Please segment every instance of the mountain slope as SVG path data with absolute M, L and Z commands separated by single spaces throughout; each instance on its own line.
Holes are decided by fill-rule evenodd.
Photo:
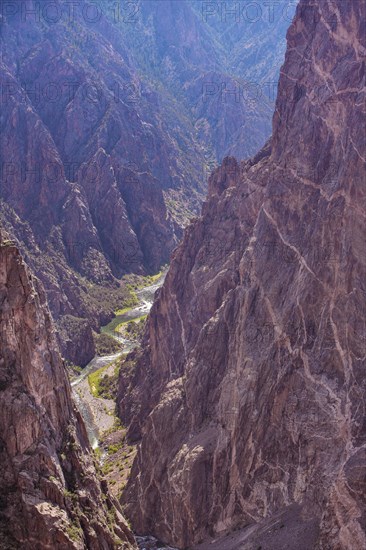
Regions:
M 128 49 L 134 53 L 144 74 L 157 83 L 158 89 L 161 84 L 179 101 L 193 125 L 195 138 L 203 147 L 211 162 L 221 161 L 225 156 L 234 152 L 242 158 L 247 158 L 253 154 L 263 145 L 270 134 L 270 124 L 273 108 L 269 94 L 257 90 L 262 84 L 258 78 L 250 79 L 249 74 L 244 76 L 241 66 L 245 54 L 252 53 L 253 57 L 247 65 L 261 65 L 268 57 L 268 52 L 254 57 L 261 48 L 264 33 L 261 25 L 237 25 L 232 37 L 236 42 L 238 59 L 233 60 L 228 44 L 226 30 L 229 35 L 233 25 L 223 21 L 220 26 L 210 25 L 211 20 L 220 21 L 220 15 L 213 17 L 205 16 L 205 3 L 186 0 L 168 2 L 164 0 L 142 1 L 139 5 L 139 19 L 127 37 Z M 271 33 L 266 34 L 273 47 L 272 56 L 274 75 L 271 83 L 277 88 L 278 76 L 275 71 L 283 61 L 286 30 L 292 20 L 279 17 L 278 26 L 270 27 Z M 267 69 L 263 67 L 257 71 L 265 81 Z
M 199 15 L 214 31 L 218 41 L 222 44 L 221 63 L 229 74 L 233 72 L 240 78 L 249 83 L 258 90 L 258 96 L 262 94 L 273 102 L 276 98 L 277 84 L 286 49 L 286 42 L 279 37 L 284 37 L 292 21 L 298 0 L 279 0 L 273 3 L 265 2 L 247 2 L 203 3 L 198 0 L 191 0 L 191 5 Z
M 366 350 L 366 269 L 365 238 L 366 234 L 364 40 L 365 4 L 354 0 L 301 0 L 289 32 L 287 51 L 281 74 L 271 141 L 251 160 L 239 163 L 228 157 L 210 178 L 208 197 L 200 217 L 188 227 L 148 319 L 143 352 L 134 356 L 135 368 L 129 375 L 121 371 L 119 394 L 120 416 L 129 426 L 130 440 L 141 440 L 124 499 L 133 526 L 139 533 L 149 532 L 181 548 L 248 526 L 276 514 L 291 517 L 290 507 L 298 506 L 296 548 L 309 548 L 304 524 L 312 523 L 313 548 L 339 550 L 363 549 L 366 545 L 365 428 L 364 418 Z M 279 536 L 292 528 L 285 522 Z
M 134 538 L 122 516 L 119 506 L 110 496 L 105 486 L 98 479 L 84 424 L 72 400 L 69 381 L 56 344 L 53 325 L 45 301 L 45 294 L 38 281 L 31 276 L 16 247 L 1 233 L 0 238 L 0 391 L 1 401 L 0 424 L 0 460 L 2 473 L 0 483 L 0 547 L 6 549 L 43 550 L 57 548 L 71 549 L 94 548 L 135 548 Z

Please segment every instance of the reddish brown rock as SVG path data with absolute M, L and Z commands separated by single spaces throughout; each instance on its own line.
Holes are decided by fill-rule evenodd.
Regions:
M 364 418 L 366 351 L 366 233 L 364 39 L 365 4 L 356 0 L 301 0 L 288 35 L 288 48 L 281 76 L 271 141 L 254 159 L 240 164 L 230 158 L 210 177 L 210 192 L 201 217 L 188 228 L 149 316 L 143 351 L 131 373 L 121 373 L 119 399 L 121 419 L 129 424 L 129 438 L 141 441 L 124 498 L 133 527 L 139 534 L 150 533 L 180 549 L 261 521 L 295 504 L 300 506 L 300 533 L 295 546 L 306 548 L 306 525 L 312 526 L 313 548 L 324 550 L 361 550 L 366 547 L 365 426 Z M 260 522 L 254 540 L 269 544 L 272 539 L 263 537 L 267 525 Z
M 1 400 L 0 423 L 0 459 L 1 469 L 0 492 L 0 546 L 7 549 L 42 550 L 58 548 L 73 549 L 92 549 L 135 548 L 134 538 L 123 517 L 119 505 L 111 498 L 105 485 L 98 480 L 95 463 L 82 419 L 72 400 L 69 381 L 56 344 L 54 329 L 45 300 L 45 294 L 38 280 L 30 274 L 17 249 L 4 235 L 0 233 L 0 396 Z

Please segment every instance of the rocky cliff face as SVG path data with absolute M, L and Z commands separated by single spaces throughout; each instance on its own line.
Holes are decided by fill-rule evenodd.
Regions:
M 79 549 L 135 548 L 134 538 L 126 524 L 118 504 L 111 498 L 105 485 L 98 480 L 94 461 L 83 422 L 72 401 L 70 386 L 55 340 L 54 329 L 45 301 L 45 294 L 38 281 L 29 272 L 13 242 L 0 233 L 0 391 L 1 401 L 0 424 L 0 457 L 1 469 L 0 492 L 0 547 L 7 550 L 14 548 L 45 550 L 54 548 Z
M 258 522 L 262 530 L 252 541 L 268 542 L 264 533 L 276 531 L 262 520 L 283 511 L 285 518 L 296 505 L 298 533 L 286 540 L 302 549 L 362 550 L 366 544 L 365 425 L 364 418 L 366 351 L 366 220 L 365 153 L 364 31 L 365 5 L 357 0 L 301 0 L 289 31 L 286 59 L 282 69 L 271 141 L 252 160 L 240 163 L 228 157 L 209 180 L 209 194 L 201 216 L 189 226 L 149 316 L 143 354 L 135 357 L 136 367 L 130 375 L 121 373 L 119 399 L 120 417 L 129 424 L 129 438 L 141 441 L 124 500 L 136 532 L 153 534 L 182 548 Z M 278 532 L 282 535 L 290 528 L 285 519 Z M 277 540 L 271 539 L 271 548 L 285 548 Z M 308 538 L 304 525 L 314 525 Z

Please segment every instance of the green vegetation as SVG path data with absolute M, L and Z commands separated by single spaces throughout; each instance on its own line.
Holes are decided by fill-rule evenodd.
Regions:
M 80 282 L 81 289 L 85 289 L 86 293 L 83 299 L 87 304 L 91 311 L 102 311 L 109 312 L 110 316 L 119 307 L 129 309 L 139 302 L 135 293 L 130 291 L 127 287 L 129 285 L 123 285 L 118 288 L 107 288 L 100 286 L 83 279 Z M 58 321 L 58 325 L 60 332 L 64 331 L 68 334 L 73 334 L 73 340 L 75 335 L 77 339 L 85 338 L 85 333 L 90 330 L 90 325 L 87 319 L 73 316 L 68 314 L 61 317 Z
M 147 316 L 146 314 L 141 316 L 142 317 L 135 317 L 131 319 L 123 319 L 121 322 L 121 316 L 122 318 L 124 314 L 119 314 L 107 325 L 101 329 L 102 334 L 106 334 L 110 335 L 113 339 L 113 333 L 119 333 L 124 326 L 124 325 L 128 324 L 132 322 L 137 322 L 141 320 L 145 320 Z
M 88 376 L 88 380 L 91 392 L 94 397 L 109 399 L 115 399 L 117 394 L 118 379 L 119 371 L 121 364 L 118 360 L 114 365 L 114 369 L 112 374 L 107 374 L 105 371 L 111 367 L 112 363 L 109 364 L 102 367 Z
M 115 316 L 106 326 L 102 327 L 101 332 L 103 334 L 107 334 L 113 338 L 117 335 L 115 333 L 121 332 L 125 325 L 128 325 L 126 336 L 139 341 L 141 338 L 143 330 L 143 325 L 138 327 L 130 325 L 132 322 L 143 321 L 146 319 L 146 315 L 135 317 L 131 319 L 125 319 L 126 314 L 130 312 L 133 308 L 139 304 L 139 300 L 136 293 L 137 289 L 142 289 L 155 283 L 163 276 L 168 266 L 163 266 L 162 270 L 157 274 L 144 276 L 135 274 L 129 274 L 124 276 L 122 280 L 129 295 L 129 299 L 124 301 L 124 307 L 115 310 Z
M 105 374 L 101 379 L 99 385 L 99 397 L 107 399 L 116 399 L 118 388 L 118 377 L 119 369 L 120 368 L 116 367 L 112 376 Z
M 125 320 L 116 325 L 114 330 L 121 333 L 124 328 L 127 336 L 131 339 L 136 340 L 140 340 L 142 336 L 145 323 L 148 314 L 145 314 L 140 317 L 136 317 L 132 319 Z
M 58 320 L 58 325 L 59 331 L 63 338 L 67 339 L 67 335 L 73 335 L 74 340 L 81 340 L 85 338 L 86 334 L 89 330 L 89 324 L 87 320 L 83 318 L 76 317 L 72 315 L 67 314 L 62 317 Z
M 113 471 L 113 467 L 112 463 L 108 462 L 105 462 L 102 466 L 102 471 L 103 475 L 107 475 Z
M 109 368 L 110 364 L 104 366 L 92 373 L 88 375 L 88 380 L 91 392 L 94 397 L 100 397 L 100 382 L 102 377 L 105 370 Z
M 69 265 L 65 257 L 65 246 L 60 228 L 54 226 L 47 241 L 42 248 L 42 254 L 38 253 L 24 241 L 19 240 L 19 245 L 23 255 L 26 255 L 34 273 L 43 273 L 49 281 L 54 280 L 57 288 L 60 273 L 62 273 L 64 287 L 69 288 L 83 312 L 83 317 L 67 314 L 60 317 L 56 321 L 60 339 L 66 346 L 71 348 L 69 355 L 77 342 L 91 338 L 91 324 L 90 320 L 95 319 L 100 315 L 106 318 L 112 318 L 115 311 L 126 311 L 138 304 L 138 299 L 135 292 L 127 287 L 128 281 L 104 280 L 100 282 L 94 281 L 83 276 Z M 12 234 L 14 225 L 19 228 L 19 233 L 25 235 L 30 231 L 28 222 L 21 221 L 12 208 L 0 198 L 0 214 L 3 226 L 6 233 L 1 235 L 1 242 L 3 246 L 11 246 L 11 240 L 7 238 L 7 234 Z
M 126 327 L 126 333 L 130 339 L 134 340 L 135 341 L 141 342 L 144 332 L 146 321 L 146 319 L 147 315 L 145 315 L 141 317 L 139 321 L 133 321 L 127 324 Z
M 122 448 L 124 444 L 123 440 L 116 444 L 110 445 L 109 444 L 108 450 L 108 454 L 111 455 L 116 453 Z
M 80 375 L 83 369 L 80 367 L 67 360 L 65 360 L 65 363 L 66 369 L 69 375 L 70 380 L 72 380 Z
M 122 283 L 118 288 L 110 288 L 93 283 L 77 274 L 80 288 L 80 297 L 86 305 L 88 313 L 86 318 L 82 318 L 67 314 L 58 319 L 57 324 L 61 339 L 64 341 L 71 339 L 75 342 L 90 337 L 90 323 L 89 318 L 95 317 L 96 312 L 103 312 L 111 318 L 116 310 L 127 311 L 138 304 L 138 299 L 135 293 L 128 288 L 128 285 Z M 101 355 L 117 352 L 120 348 L 117 342 L 109 340 L 108 338 L 93 334 L 96 348 L 96 354 Z M 103 328 L 100 332 L 104 333 Z
M 97 448 L 93 449 L 94 454 L 98 461 L 99 462 L 101 458 L 102 454 L 101 448 L 99 447 L 95 447 Z
M 82 532 L 81 528 L 77 525 L 73 523 L 71 524 L 70 524 L 66 527 L 66 531 L 70 539 L 76 542 L 76 541 L 80 541 L 82 533 Z
M 108 524 L 112 530 L 112 532 L 116 523 L 116 511 L 114 507 L 113 507 L 107 511 L 107 520 Z
M 127 286 L 122 284 L 119 288 L 108 288 L 97 285 L 88 281 L 87 284 L 87 292 L 90 305 L 111 313 L 120 308 L 130 308 L 137 303 L 137 299 L 136 295 L 131 293 Z
M 116 316 L 120 316 L 125 314 L 131 310 L 133 308 L 131 307 L 124 307 L 126 308 L 116 310 L 115 313 Z
M 103 334 L 107 334 L 111 335 L 112 333 L 116 331 L 116 327 L 120 324 L 120 315 L 118 315 L 118 316 L 114 318 L 105 326 L 101 328 L 101 333 Z
M 167 269 L 169 265 L 164 265 L 161 270 L 157 273 L 153 275 L 149 275 L 145 276 L 134 274 L 129 274 L 124 276 L 122 281 L 126 283 L 127 290 L 132 294 L 136 296 L 135 291 L 141 289 L 142 289 L 155 283 L 161 278 Z M 120 310 L 115 314 L 122 314 L 129 310 Z
M 132 288 L 131 285 L 127 284 L 126 287 L 129 293 L 129 295 L 128 299 L 124 300 L 123 308 L 122 309 L 118 309 L 115 311 L 115 315 L 122 315 L 128 312 L 129 310 L 138 305 L 139 301 L 136 294 Z
M 99 334 L 94 333 L 94 338 L 96 351 L 96 355 L 100 356 L 109 355 L 115 353 L 117 353 L 122 350 L 122 345 L 115 339 L 107 333 L 103 333 Z
M 134 458 L 136 454 L 136 450 L 134 446 L 128 444 L 126 440 L 126 430 L 121 423 L 119 419 L 115 416 L 115 421 L 113 427 L 103 432 L 100 442 L 101 448 L 107 452 L 104 458 L 103 463 L 99 465 L 100 470 L 105 477 L 112 494 L 117 497 L 124 490 Z

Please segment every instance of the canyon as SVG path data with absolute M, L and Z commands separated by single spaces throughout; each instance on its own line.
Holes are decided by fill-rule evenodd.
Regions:
M 291 548 L 325 550 L 361 550 L 366 547 L 366 433 L 365 429 L 366 301 L 365 71 L 365 4 L 357 1 L 325 0 L 301 0 L 287 35 L 287 52 L 281 72 L 271 138 L 259 153 L 244 162 L 228 156 L 210 177 L 202 214 L 186 228 L 182 244 L 175 250 L 163 287 L 159 290 L 148 319 L 142 349 L 133 353 L 134 370 L 120 372 L 118 404 L 120 417 L 127 427 L 129 440 L 139 445 L 123 500 L 127 515 L 137 533 L 149 533 L 176 547 L 223 548 Z
M 357 0 L 300 0 L 287 34 L 287 49 L 281 70 L 284 29 L 289 26 L 296 3 L 259 6 L 270 19 L 247 24 L 257 4 L 168 0 L 115 3 L 77 2 L 72 23 L 65 17 L 67 2 L 26 1 L 1 3 L 2 77 L 0 216 L 0 550 L 138 550 L 364 550 L 366 546 L 366 168 L 365 3 Z M 256 92 L 279 79 L 275 106 Z M 115 347 L 112 356 L 102 344 L 110 339 Z
M 291 17 L 291 9 L 285 18 L 279 10 L 274 21 L 251 23 L 247 19 L 230 22 L 231 34 L 242 37 L 233 56 L 218 16 L 203 17 L 201 2 L 167 0 L 130 2 L 116 10 L 110 3 L 76 2 L 71 12 L 69 2 L 58 0 L 51 2 L 30 0 L 26 2 L 1 2 L 1 33 L 2 55 L 0 74 L 2 89 L 0 207 L 1 223 L 16 242 L 26 261 L 45 286 L 49 306 L 59 332 L 59 345 L 64 356 L 75 365 L 85 366 L 95 354 L 95 334 L 113 315 L 113 311 L 121 306 L 129 296 L 120 280 L 125 273 L 154 273 L 167 263 L 190 218 L 199 213 L 206 192 L 208 175 L 225 154 L 234 153 L 246 158 L 254 154 L 270 135 L 270 121 L 273 110 L 273 92 L 261 90 L 265 80 L 271 89 L 276 85 L 284 51 L 284 36 Z

